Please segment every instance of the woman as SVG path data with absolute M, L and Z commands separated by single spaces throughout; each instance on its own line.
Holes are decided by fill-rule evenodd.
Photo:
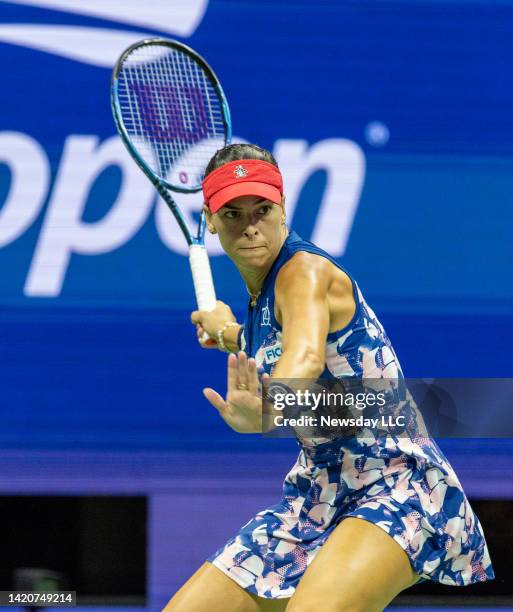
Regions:
M 382 610 L 398 593 L 421 580 L 434 580 L 445 584 L 464 585 L 494 578 L 493 571 L 482 529 L 450 465 L 434 442 L 424 437 L 406 441 L 388 434 L 377 438 L 370 444 L 361 437 L 322 439 L 299 437 L 299 458 L 285 479 L 281 502 L 260 512 L 198 570 L 165 607 L 170 612 L 285 610 L 366 611 Z M 204 390 L 205 397 L 236 432 L 251 433 L 262 431 L 258 373 L 278 379 L 316 379 L 327 369 L 334 378 L 400 378 L 403 374 L 387 335 L 352 278 L 329 255 L 286 228 L 282 178 L 272 154 L 254 145 L 231 145 L 217 152 L 207 167 L 203 188 L 209 232 L 217 233 L 224 250 L 234 262 L 246 284 L 250 298 L 244 326 L 239 325 L 228 306 L 220 302 L 213 312 L 195 311 L 192 316 L 201 344 L 204 331 L 217 341 L 218 348 L 232 352 L 228 359 L 228 387 L 226 399 L 210 388 Z

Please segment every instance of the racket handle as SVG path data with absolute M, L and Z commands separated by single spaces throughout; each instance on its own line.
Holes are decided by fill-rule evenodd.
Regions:
M 196 298 L 199 310 L 212 311 L 216 306 L 216 297 L 210 265 L 207 251 L 204 245 L 192 244 L 189 248 L 189 259 L 193 280 Z M 202 337 L 203 341 L 212 345 L 216 344 L 205 331 Z

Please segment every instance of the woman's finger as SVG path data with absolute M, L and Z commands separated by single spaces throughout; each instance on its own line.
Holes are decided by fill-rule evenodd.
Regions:
M 228 357 L 227 370 L 227 394 L 228 394 L 237 390 L 237 375 L 238 367 L 237 358 L 234 354 L 230 353 Z
M 268 373 L 264 372 L 263 372 L 261 376 L 259 390 L 259 392 L 263 399 L 264 393 L 265 381 L 267 381 L 270 379 L 270 375 Z
M 204 337 L 205 331 L 201 324 L 196 324 L 197 339 L 201 347 L 205 349 L 217 349 L 218 347 L 217 343 L 214 339 L 210 338 L 205 339 Z
M 220 394 L 211 388 L 204 388 L 203 393 L 206 399 L 220 412 L 221 416 L 225 417 L 228 411 L 228 407 L 225 401 Z
M 200 323 L 201 317 L 201 311 L 197 310 L 191 313 L 191 322 L 194 324 Z
M 254 358 L 249 358 L 248 361 L 247 371 L 248 373 L 248 389 L 252 395 L 258 395 L 259 381 L 257 371 L 256 362 Z
M 245 352 L 239 350 L 238 357 L 237 385 L 238 390 L 249 390 L 248 362 L 248 360 Z

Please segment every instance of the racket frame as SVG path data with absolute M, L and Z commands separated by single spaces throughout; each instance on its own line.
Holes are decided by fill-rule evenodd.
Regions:
M 156 174 L 141 157 L 131 140 L 122 120 L 122 113 L 118 94 L 119 82 L 118 78 L 127 57 L 135 50 L 142 47 L 156 45 L 166 46 L 186 54 L 201 66 L 218 96 L 221 103 L 223 124 L 225 129 L 225 145 L 230 144 L 232 136 L 232 128 L 230 112 L 226 97 L 219 80 L 210 66 L 199 54 L 185 44 L 171 39 L 159 38 L 148 38 L 137 42 L 128 47 L 117 60 L 113 70 L 111 84 L 111 105 L 115 122 L 120 136 L 135 161 L 154 186 L 176 219 L 186 239 L 188 245 L 204 245 L 205 226 L 206 222 L 204 210 L 202 208 L 196 236 L 192 233 L 182 213 L 169 192 L 170 191 L 181 193 L 196 193 L 202 189 L 201 185 L 188 187 L 171 184 Z

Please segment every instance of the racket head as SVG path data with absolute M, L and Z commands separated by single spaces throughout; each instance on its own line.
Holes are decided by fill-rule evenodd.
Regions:
M 111 104 L 118 131 L 134 159 L 155 185 L 183 193 L 200 191 L 206 165 L 217 150 L 230 143 L 232 133 L 230 112 L 226 97 L 217 77 L 207 62 L 191 48 L 177 41 L 160 38 L 152 38 L 135 43 L 126 49 L 117 61 L 113 71 L 111 89 Z

